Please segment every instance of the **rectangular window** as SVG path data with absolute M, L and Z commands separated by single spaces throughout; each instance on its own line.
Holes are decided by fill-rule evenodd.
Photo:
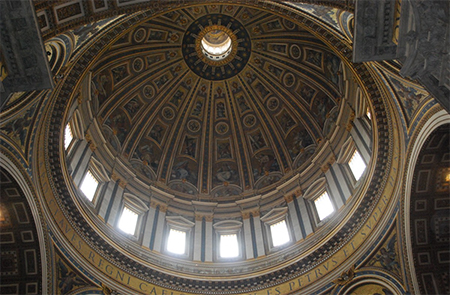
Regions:
M 280 246 L 290 241 L 290 239 L 287 226 L 285 220 L 283 220 L 279 222 L 271 225 L 270 228 L 272 238 L 272 242 L 274 247 Z
M 98 182 L 96 178 L 93 175 L 89 169 L 84 177 L 80 187 L 81 190 L 89 201 L 92 201 L 95 195 L 98 186 Z
M 65 128 L 64 137 L 64 143 L 65 149 L 66 151 L 70 144 L 73 139 L 73 136 L 72 131 L 70 125 L 71 124 L 67 124 Z
M 239 249 L 237 235 L 235 234 L 231 234 L 227 235 L 220 235 L 220 257 L 223 258 L 231 258 L 238 257 L 239 253 Z
M 348 164 L 356 180 L 358 181 L 362 175 L 366 168 L 366 165 L 363 160 L 361 156 L 357 150 L 356 149 L 353 155 Z
M 334 209 L 331 201 L 327 192 L 325 191 L 321 196 L 314 200 L 314 202 L 320 221 L 321 221 L 327 217 L 334 212 Z
M 186 252 L 186 233 L 187 232 L 178 230 L 172 229 L 170 229 L 168 239 L 167 250 L 172 253 L 177 254 L 185 254 Z
M 135 234 L 138 218 L 138 214 L 131 210 L 127 207 L 124 207 L 120 219 L 118 226 L 119 228 L 120 229 L 126 233 L 133 235 Z

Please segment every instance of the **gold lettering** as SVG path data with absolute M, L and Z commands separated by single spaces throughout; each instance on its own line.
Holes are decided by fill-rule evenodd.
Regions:
M 91 259 L 93 263 L 95 263 L 94 258 L 95 258 L 95 254 L 91 251 L 90 251 L 88 259 Z
M 122 282 L 123 282 L 123 281 L 125 274 L 123 273 L 122 275 L 117 269 L 116 273 L 116 277 L 115 277 L 117 280 L 118 276 Z
M 311 282 L 310 277 L 311 274 L 309 273 L 306 275 L 308 279 L 308 282 Z
M 289 285 L 290 291 L 294 290 L 293 289 L 294 286 L 295 288 L 295 282 L 290 282 Z M 299 278 L 298 280 L 300 280 Z
M 106 265 L 105 269 L 106 273 L 108 273 L 110 275 L 114 274 L 113 273 L 112 267 L 110 265 Z M 110 270 L 107 269 L 110 268 Z

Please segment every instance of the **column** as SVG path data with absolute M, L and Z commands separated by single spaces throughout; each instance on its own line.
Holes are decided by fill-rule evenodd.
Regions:
M 150 248 L 150 242 L 153 235 L 154 235 L 154 231 L 153 231 L 156 220 L 155 221 L 156 211 L 156 203 L 152 202 L 151 201 L 146 222 L 144 226 L 144 232 L 143 236 L 142 245 L 145 247 Z
M 106 220 L 106 216 L 111 200 L 116 193 L 117 188 L 118 184 L 114 181 L 110 181 L 104 185 L 106 185 L 106 187 L 101 204 L 100 205 L 99 211 L 98 215 L 105 220 Z
M 73 169 L 72 177 L 75 184 L 75 185 L 79 187 L 89 165 L 89 163 L 92 153 L 92 151 L 86 143 L 84 147 L 83 151 L 82 151 L 79 159 L 76 164 L 74 171 Z
M 257 250 L 257 257 L 264 256 L 265 254 L 265 250 L 263 237 L 262 226 L 261 228 L 260 212 L 258 211 L 256 212 L 252 212 L 252 216 L 253 220 L 254 228 L 253 230 L 255 234 L 255 239 Z
M 193 260 L 196 261 L 201 261 L 202 245 L 202 224 L 203 216 L 199 215 L 195 214 L 194 243 L 194 247 Z
M 156 229 L 153 250 L 160 252 L 161 252 L 163 237 L 163 233 L 164 229 L 166 212 L 167 210 L 167 206 L 163 205 L 159 205 L 159 213 L 158 215 Z
M 205 262 L 212 262 L 213 260 L 213 233 L 212 226 L 213 216 L 209 215 L 205 217 Z
M 298 205 L 300 218 L 301 222 L 301 227 L 302 227 L 305 234 L 303 238 L 304 238 L 308 235 L 313 232 L 313 230 L 310 218 L 307 211 L 305 199 L 301 196 L 295 199 Z
M 245 249 L 246 259 L 250 259 L 255 258 L 253 250 L 253 244 L 251 228 L 250 221 L 250 215 L 247 211 L 242 213 L 243 221 L 244 237 L 245 245 Z
M 105 215 L 105 219 L 106 219 L 108 224 L 112 226 L 115 226 L 118 216 L 119 214 L 120 216 L 120 211 L 122 202 L 122 198 L 124 190 L 124 189 L 120 184 L 116 186 L 116 190 L 115 194 L 111 197 L 112 199 L 112 203 L 110 200 L 109 205 L 109 206 Z
M 287 195 L 289 196 L 285 196 L 286 203 L 287 201 L 289 215 L 291 220 L 292 228 L 294 235 L 295 241 L 300 241 L 303 237 L 299 219 L 294 201 L 294 199 L 295 195 Z
M 354 122 L 354 128 L 352 128 L 350 133 L 354 140 L 356 146 L 358 150 L 366 164 L 366 165 L 369 163 L 371 155 L 371 136 L 370 132 L 366 129 L 361 121 L 361 119 L 357 118 Z
M 327 190 L 328 194 L 329 195 L 331 199 L 333 199 L 337 209 L 341 208 L 344 204 L 345 199 L 344 198 L 341 191 L 339 183 L 337 183 L 337 180 L 333 170 L 333 167 L 337 164 L 335 163 L 325 172 L 325 176 L 329 190 Z

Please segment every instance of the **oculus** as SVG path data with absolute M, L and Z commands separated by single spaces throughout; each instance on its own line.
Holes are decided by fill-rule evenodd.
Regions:
M 182 47 L 183 56 L 186 63 L 191 70 L 199 76 L 208 80 L 224 80 L 232 77 L 241 72 L 249 60 L 251 52 L 251 41 L 248 33 L 242 24 L 231 16 L 219 14 L 209 14 L 198 19 L 189 26 L 183 38 Z
M 214 61 L 219 61 L 225 59 L 231 52 L 233 48 L 231 39 L 229 35 L 222 29 L 218 29 L 207 32 L 201 40 L 201 46 L 203 54 L 208 58 Z

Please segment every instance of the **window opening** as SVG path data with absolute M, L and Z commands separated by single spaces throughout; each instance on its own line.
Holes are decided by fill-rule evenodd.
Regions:
M 138 219 L 138 214 L 131 210 L 127 207 L 124 207 L 122 213 L 118 226 L 119 228 L 120 229 L 126 233 L 133 235 L 135 234 L 136 227 Z
M 356 149 L 348 164 L 356 180 L 358 181 L 362 175 L 366 168 L 366 165 L 363 160 L 360 154 Z
M 176 254 L 185 254 L 186 250 L 186 232 L 184 231 L 177 230 L 173 229 L 170 229 L 169 233 L 167 249 L 170 252 Z
M 207 33 L 201 40 L 202 49 L 205 56 L 212 60 L 221 60 L 225 58 L 230 54 L 232 47 L 232 41 L 229 35 L 223 30 L 218 29 Z
M 236 234 L 231 234 L 229 235 L 221 235 L 220 238 L 220 257 L 223 258 L 233 258 L 238 256 L 239 254 L 239 250 L 237 236 Z
M 285 220 L 283 220 L 279 222 L 271 225 L 270 228 L 272 238 L 272 242 L 274 247 L 280 246 L 290 241 L 287 225 Z
M 66 151 L 69 146 L 70 144 L 73 139 L 73 134 L 71 129 L 70 124 L 67 124 L 65 128 L 64 137 L 64 146 Z
M 367 106 L 366 113 L 366 114 L 369 120 L 373 119 L 371 117 L 371 113 L 368 107 Z
M 334 212 L 334 209 L 328 193 L 325 191 L 321 196 L 317 198 L 314 202 L 320 221 L 321 221 L 327 217 Z
M 81 184 L 80 188 L 81 190 L 89 201 L 92 201 L 95 195 L 98 186 L 98 182 L 96 178 L 95 178 L 90 170 L 88 170 Z

